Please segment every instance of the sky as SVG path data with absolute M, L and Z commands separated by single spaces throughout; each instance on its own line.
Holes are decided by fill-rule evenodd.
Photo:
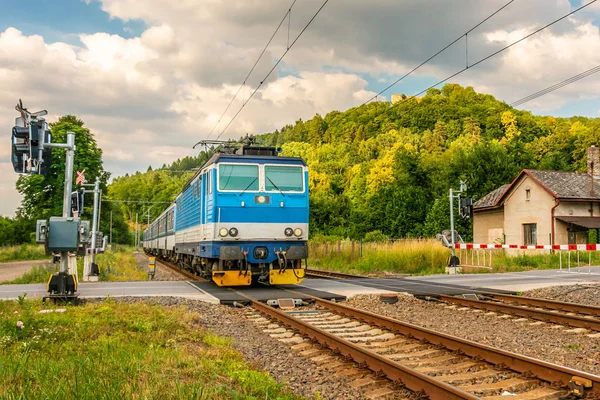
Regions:
M 192 147 L 199 140 L 217 137 L 285 51 L 289 40 L 293 42 L 324 0 L 296 0 L 289 20 L 284 23 L 248 79 L 244 80 L 293 0 L 17 0 L 0 2 L 0 125 L 5 133 L 5 145 L 0 146 L 0 215 L 13 217 L 21 199 L 14 186 L 17 177 L 10 163 L 10 133 L 17 114 L 14 107 L 20 97 L 29 110 L 47 109 L 49 123 L 68 113 L 78 116 L 94 134 L 103 152 L 104 167 L 113 177 L 168 164 L 181 157 L 196 154 Z M 236 138 L 246 133 L 269 132 L 300 119 L 360 105 L 368 99 L 506 4 L 509 0 L 369 0 L 330 0 L 220 138 Z M 510 103 L 600 64 L 600 1 L 454 78 L 450 82 L 468 85 Z M 515 0 L 504 9 L 468 34 L 468 60 L 471 64 L 588 2 L 579 0 Z M 520 106 L 539 115 L 600 117 L 600 73 Z M 382 95 L 381 100 L 389 99 L 393 93 L 416 94 L 466 66 L 466 40 L 461 40 Z M 242 90 L 220 122 L 219 118 L 242 83 Z

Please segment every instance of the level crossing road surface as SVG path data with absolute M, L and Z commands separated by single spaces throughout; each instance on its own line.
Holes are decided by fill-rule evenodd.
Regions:
M 138 297 L 174 296 L 199 300 L 211 303 L 219 303 L 218 299 L 201 289 L 195 287 L 186 281 L 135 281 L 131 282 L 111 282 L 79 283 L 78 290 L 81 298 L 103 298 L 108 296 L 115 297 L 133 296 Z M 0 285 L 0 299 L 15 299 L 27 292 L 27 298 L 40 298 L 46 295 L 46 284 L 21 284 L 19 285 Z
M 461 285 L 471 287 L 485 287 L 491 289 L 523 292 L 529 290 L 543 287 L 580 284 L 600 284 L 600 266 L 584 266 L 576 268 L 567 268 L 547 270 L 534 270 L 522 272 L 486 274 L 467 274 L 445 275 L 438 275 L 415 277 L 407 278 L 410 280 L 417 280 L 424 283 L 437 284 L 435 283 Z
M 555 270 L 540 270 L 512 273 L 439 275 L 399 278 L 319 279 L 305 279 L 302 284 L 303 290 L 327 292 L 344 297 L 366 294 L 378 294 L 396 292 L 420 295 L 477 293 L 479 291 L 493 291 L 513 293 L 542 287 L 575 284 L 600 283 L 600 266 Z M 80 283 L 78 290 L 82 298 L 122 297 L 126 296 L 143 297 L 172 296 L 188 298 L 217 304 L 224 300 L 225 289 L 211 283 L 204 283 L 181 281 L 137 281 L 133 282 L 112 282 Z M 27 298 L 42 298 L 46 293 L 46 284 L 25 284 L 23 285 L 0 285 L 0 299 L 15 299 L 27 292 Z M 261 291 L 263 297 L 268 297 L 266 286 L 255 290 Z M 299 286 L 287 286 L 292 289 Z M 273 294 L 276 298 L 282 296 Z M 251 291 L 246 294 L 252 295 Z

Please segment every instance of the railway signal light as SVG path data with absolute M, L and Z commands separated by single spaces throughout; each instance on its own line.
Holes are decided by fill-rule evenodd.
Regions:
M 25 174 L 47 174 L 51 163 L 51 148 L 44 145 L 51 143 L 51 134 L 48 129 L 48 125 L 42 117 L 48 113 L 44 110 L 35 113 L 31 113 L 22 106 L 21 100 L 15 109 L 20 112 L 22 116 L 15 120 L 15 125 L 12 130 L 12 135 L 11 139 L 12 151 L 11 160 L 15 172 Z
M 80 189 L 71 193 L 71 207 L 73 214 L 73 216 L 76 212 L 79 217 L 83 214 L 84 204 L 84 190 L 85 189 L 81 188 Z
M 473 199 L 470 197 L 462 197 L 461 195 L 460 200 L 460 213 L 461 217 L 466 218 L 472 218 L 473 216 Z
M 30 152 L 29 149 L 29 129 L 24 127 L 14 126 L 12 132 L 12 137 L 11 141 L 12 145 L 12 154 L 11 159 L 15 173 L 25 173 L 27 169 L 27 164 Z

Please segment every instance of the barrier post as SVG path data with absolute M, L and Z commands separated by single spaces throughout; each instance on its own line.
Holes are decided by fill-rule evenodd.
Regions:
M 559 271 L 563 272 L 562 271 L 562 250 L 559 250 Z

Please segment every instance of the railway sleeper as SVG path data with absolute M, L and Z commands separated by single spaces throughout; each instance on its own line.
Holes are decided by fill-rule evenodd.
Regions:
M 317 318 L 302 318 L 302 314 L 296 317 L 313 326 L 317 327 L 338 337 L 345 336 L 345 340 L 356 343 L 387 358 L 418 371 L 485 399 L 513 398 L 527 400 L 556 399 L 568 394 L 563 388 L 552 388 L 539 379 L 502 368 L 507 366 L 489 364 L 476 357 L 465 357 L 461 351 L 451 351 L 413 337 L 397 335 L 375 325 L 365 323 L 359 320 L 332 313 L 333 320 L 347 319 L 359 323 L 344 322 L 346 329 L 339 326 L 331 326 L 329 316 L 327 321 Z M 366 370 L 356 363 L 350 362 L 351 358 L 336 356 L 335 351 L 324 349 L 320 346 L 313 347 L 305 339 L 299 344 L 295 345 L 294 349 L 302 350 L 301 355 L 309 357 L 318 369 L 332 370 L 339 377 L 352 378 L 354 382 L 366 383 L 377 382 L 382 386 L 372 391 L 372 398 L 383 397 L 395 391 L 384 383 L 389 382 Z M 575 394 L 580 388 L 585 389 L 586 381 L 576 381 L 571 383 L 571 393 Z M 502 396 L 502 391 L 506 391 L 517 396 Z M 356 332 L 357 326 L 366 329 L 362 332 Z

